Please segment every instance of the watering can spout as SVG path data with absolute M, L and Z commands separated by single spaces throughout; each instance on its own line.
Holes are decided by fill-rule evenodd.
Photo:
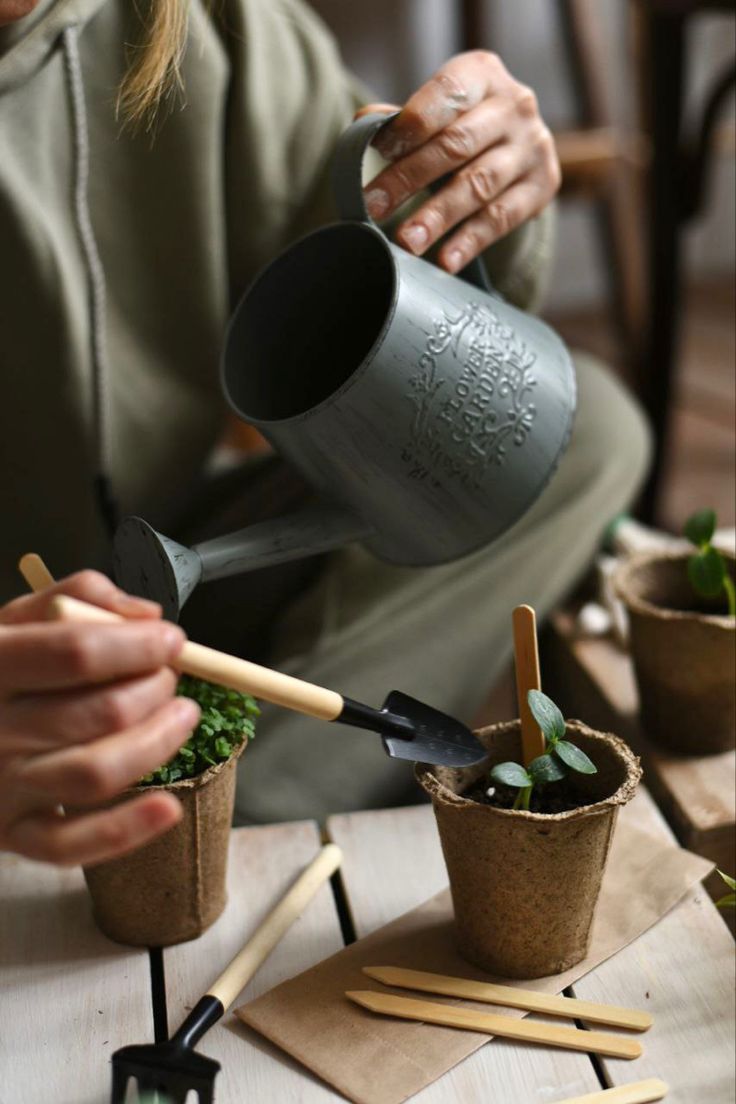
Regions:
M 329 551 L 352 541 L 365 540 L 372 532 L 371 527 L 350 511 L 334 506 L 316 504 L 291 514 L 259 523 L 189 548 L 159 533 L 141 518 L 132 516 L 124 519 L 116 532 L 114 546 L 114 569 L 117 583 L 129 593 L 160 602 L 166 619 L 177 621 L 182 608 L 198 583 L 231 576 Z

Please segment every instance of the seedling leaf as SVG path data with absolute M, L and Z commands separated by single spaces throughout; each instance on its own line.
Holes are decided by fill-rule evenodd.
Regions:
M 549 754 L 545 754 L 534 759 L 529 765 L 529 772 L 535 784 L 541 784 L 558 781 L 565 777 L 566 771 L 564 764 L 553 755 Z
M 576 746 L 568 741 L 560 740 L 555 745 L 554 752 L 568 767 L 577 772 L 587 774 L 592 774 L 597 773 L 597 768 L 586 754 Z
M 736 891 L 736 880 L 732 877 L 719 870 L 717 872 L 721 878 L 725 883 L 731 890 Z
M 683 531 L 687 539 L 697 547 L 709 544 L 713 536 L 716 525 L 716 515 L 714 509 L 706 508 L 696 512 L 686 521 Z
M 527 699 L 531 711 L 547 740 L 553 742 L 564 737 L 565 733 L 565 721 L 558 707 L 549 697 L 539 690 L 528 690 Z
M 690 581 L 695 590 L 704 597 L 717 597 L 723 588 L 726 574 L 726 566 L 722 555 L 714 547 L 708 547 L 703 551 L 689 558 L 687 568 Z
M 495 766 L 491 772 L 491 777 L 494 782 L 517 788 L 525 788 L 533 784 L 533 780 L 524 768 L 519 764 L 512 762 L 505 762 Z

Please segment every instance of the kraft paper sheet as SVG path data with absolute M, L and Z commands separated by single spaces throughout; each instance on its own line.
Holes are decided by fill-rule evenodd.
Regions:
M 236 1010 L 239 1018 L 282 1048 L 355 1104 L 399 1104 L 425 1087 L 490 1040 L 483 1034 L 378 1016 L 346 999 L 345 990 L 372 989 L 439 1001 L 448 999 L 385 987 L 362 973 L 361 967 L 392 965 L 481 980 L 494 980 L 541 992 L 558 993 L 633 941 L 666 914 L 690 888 L 701 881 L 714 867 L 710 862 L 619 820 L 598 904 L 589 953 L 582 962 L 561 974 L 526 982 L 494 978 L 469 965 L 458 954 L 453 944 L 451 900 L 448 889 L 382 928 Z M 451 1004 L 491 1010 L 488 1005 L 452 1000 Z M 492 1011 L 520 1017 L 524 1012 L 493 1007 Z

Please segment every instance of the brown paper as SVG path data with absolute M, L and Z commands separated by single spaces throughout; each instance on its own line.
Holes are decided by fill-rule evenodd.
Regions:
M 367 989 L 400 993 L 362 974 L 362 966 L 394 965 L 480 980 L 495 980 L 544 992 L 557 993 L 644 933 L 713 868 L 712 863 L 621 822 L 615 837 L 600 896 L 589 954 L 584 960 L 562 974 L 530 982 L 495 979 L 465 962 L 453 948 L 451 899 L 447 889 L 407 914 L 237 1010 L 239 1018 L 277 1044 L 356 1104 L 399 1104 L 432 1082 L 488 1041 L 488 1035 L 376 1016 L 345 998 L 346 989 Z M 520 1011 L 495 1009 L 519 1017 Z M 480 1006 L 470 1002 L 451 1001 L 459 1005 Z
M 567 784 L 581 806 L 567 812 L 544 814 L 498 808 L 469 799 L 463 795 L 497 763 L 521 760 L 521 723 L 514 721 L 481 729 L 475 735 L 489 749 L 489 757 L 479 764 L 461 769 L 417 766 L 417 778 L 432 800 L 453 898 L 458 948 L 467 961 L 483 970 L 510 978 L 531 979 L 558 973 L 581 961 L 588 952 L 594 912 L 614 834 L 618 809 L 633 798 L 641 773 L 639 762 L 625 743 L 611 734 L 597 732 L 577 721 L 567 721 L 567 736 L 591 758 L 598 768 L 596 774 L 570 774 Z

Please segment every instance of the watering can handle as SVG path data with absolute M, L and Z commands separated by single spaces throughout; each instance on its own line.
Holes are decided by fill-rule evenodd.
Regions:
M 342 219 L 363 222 L 375 226 L 365 206 L 363 193 L 361 167 L 365 151 L 379 130 L 400 113 L 394 112 L 390 114 L 372 113 L 354 121 L 342 134 L 337 144 L 332 167 L 332 186 L 338 210 Z M 490 283 L 485 266 L 480 258 L 476 258 L 458 273 L 459 277 L 491 294 L 497 294 Z M 440 179 L 429 190 L 435 190 L 443 184 Z

